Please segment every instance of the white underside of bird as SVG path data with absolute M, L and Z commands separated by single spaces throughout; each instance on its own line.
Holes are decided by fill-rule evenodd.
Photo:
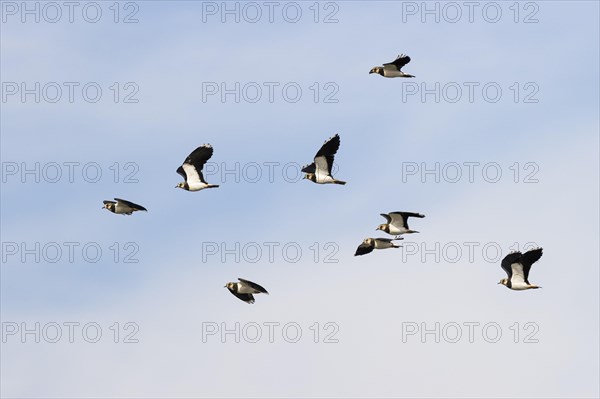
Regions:
M 318 169 L 317 170 L 315 174 L 316 179 L 316 183 L 321 184 L 325 184 L 334 183 L 335 179 L 331 176 L 325 172 L 322 171 Z
M 526 284 L 525 282 L 519 282 L 515 283 L 514 281 L 515 280 L 511 281 L 511 287 L 509 287 L 513 290 L 526 290 L 531 288 L 534 287 L 534 286 Z
M 400 226 L 400 227 L 390 224 L 389 227 L 389 234 L 392 235 L 400 235 L 405 234 L 409 232 L 413 232 L 413 231 L 404 227 Z
M 188 183 L 188 191 L 199 191 L 207 188 L 212 185 L 206 183 L 200 182 L 190 182 L 192 183 Z

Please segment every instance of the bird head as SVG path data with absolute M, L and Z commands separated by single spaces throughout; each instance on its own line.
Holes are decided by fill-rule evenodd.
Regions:
M 103 207 L 101 208 L 104 209 L 112 210 L 112 207 L 115 205 L 113 204 L 109 202 L 110 203 L 104 203 Z
M 223 287 L 226 288 L 227 288 L 231 290 L 233 287 L 234 283 L 230 282 L 229 282 Z
M 303 178 L 303 179 L 307 179 L 313 181 L 315 180 L 315 174 L 313 173 L 306 173 L 304 177 Z
M 503 284 L 501 285 L 507 286 L 508 282 L 508 279 L 506 278 L 501 279 L 498 283 L 499 284 Z
M 380 73 L 381 69 L 380 67 L 374 67 L 370 70 L 369 74 L 376 73 Z
M 376 229 L 376 231 L 379 230 L 385 231 L 386 230 L 386 226 L 388 225 L 385 224 L 380 224 Z
M 179 183 L 174 187 L 177 188 L 185 189 L 186 182 L 181 182 Z

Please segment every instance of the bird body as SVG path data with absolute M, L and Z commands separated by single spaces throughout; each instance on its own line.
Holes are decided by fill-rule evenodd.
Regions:
M 247 303 L 252 304 L 255 302 L 253 294 L 263 293 L 268 295 L 269 294 L 266 289 L 259 285 L 250 281 L 244 279 L 238 278 L 239 282 L 228 282 L 225 286 L 225 288 L 228 288 L 231 293 L 241 300 Z
M 503 279 L 497 284 L 501 284 L 512 290 L 518 290 L 537 289 L 542 287 L 540 287 L 529 283 L 528 278 L 532 264 L 541 258 L 542 254 L 542 247 L 528 251 L 524 255 L 520 252 L 514 252 L 509 254 L 502 260 L 501 265 L 502 269 L 507 273 L 508 278 Z
M 389 63 L 385 63 L 381 66 L 373 67 L 369 73 L 375 73 L 379 74 L 384 77 L 389 78 L 401 77 L 406 78 L 412 78 L 416 76 L 401 71 L 401 68 L 410 62 L 410 57 L 403 54 L 397 56 L 396 60 Z
M 334 161 L 334 157 L 340 145 L 340 138 L 338 134 L 327 140 L 320 149 L 315 156 L 312 164 L 305 166 L 301 171 L 306 174 L 304 178 L 318 184 L 334 184 L 345 185 L 347 182 L 335 179 L 331 174 Z
M 117 198 L 114 198 L 115 201 L 111 201 L 107 200 L 103 201 L 103 209 L 106 209 L 116 214 L 126 215 L 130 215 L 136 211 L 147 211 L 147 209 L 142 206 L 129 201 Z
M 365 238 L 359 246 L 356 251 L 354 256 L 358 256 L 367 254 L 371 252 L 375 249 L 399 248 L 400 246 L 393 243 L 394 240 L 400 240 L 404 238 L 396 238 L 392 239 L 388 238 Z
M 338 180 L 329 175 L 328 175 L 321 173 L 316 173 L 312 174 L 307 174 L 305 178 L 314 182 L 314 183 L 321 184 L 337 184 L 344 185 L 347 183 L 346 182 Z
M 384 238 L 376 238 L 374 239 L 375 249 L 379 249 L 398 248 L 402 246 L 398 245 L 397 245 L 392 242 L 394 240 L 402 240 L 403 238 L 394 239 Z
M 409 217 L 414 217 L 423 218 L 426 216 L 418 213 L 408 212 L 392 212 L 388 214 L 382 214 L 380 215 L 387 219 L 387 223 L 379 225 L 376 230 L 380 230 L 392 235 L 398 236 L 403 234 L 420 233 L 415 230 L 411 230 L 408 225 L 407 221 Z
M 189 191 L 199 191 L 208 188 L 215 188 L 220 186 L 207 183 L 203 176 L 202 171 L 203 167 L 208 160 L 212 157 L 213 149 L 210 144 L 205 144 L 195 149 L 185 160 L 182 165 L 175 171 L 182 176 L 185 181 L 177 184 L 176 188 L 180 188 Z

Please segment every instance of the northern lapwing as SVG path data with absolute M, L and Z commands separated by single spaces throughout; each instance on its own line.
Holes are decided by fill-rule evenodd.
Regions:
M 102 209 L 106 209 L 116 214 L 126 215 L 130 215 L 136 211 L 147 211 L 147 209 L 142 206 L 126 200 L 117 198 L 114 198 L 114 201 L 107 200 L 103 201 L 104 205 Z
M 334 179 L 331 172 L 334 161 L 334 157 L 340 145 L 340 138 L 338 134 L 327 140 L 320 149 L 315 156 L 312 164 L 305 166 L 301 171 L 306 174 L 303 178 L 319 184 L 336 184 L 345 185 L 346 182 Z
M 250 281 L 238 277 L 239 282 L 228 282 L 225 286 L 225 288 L 228 288 L 231 293 L 241 300 L 247 303 L 252 304 L 255 302 L 253 294 L 263 293 L 269 295 L 266 289 L 259 285 Z
M 379 225 L 376 230 L 381 230 L 391 235 L 399 236 L 403 234 L 418 233 L 418 231 L 412 230 L 409 227 L 407 221 L 409 217 L 414 217 L 423 218 L 426 216 L 418 213 L 408 212 L 392 212 L 388 214 L 382 214 L 380 215 L 387 219 L 387 223 Z
M 369 74 L 375 73 L 379 74 L 384 77 L 389 78 L 401 77 L 406 78 L 412 78 L 416 76 L 401 71 L 401 68 L 410 62 L 410 57 L 401 53 L 393 62 L 383 64 L 383 66 L 374 67 L 370 70 Z
M 513 290 L 518 290 L 537 289 L 542 287 L 529 284 L 528 277 L 532 264 L 539 260 L 542 255 L 542 247 L 528 251 L 523 254 L 520 252 L 514 252 L 509 254 L 502 260 L 501 265 L 502 269 L 507 273 L 508 277 L 501 280 L 498 284 L 501 284 Z
M 404 238 L 395 238 L 391 239 L 385 238 L 366 238 L 358 247 L 356 251 L 354 256 L 358 256 L 363 255 L 370 253 L 375 249 L 400 248 L 401 246 L 393 243 L 392 241 L 397 240 L 401 240 Z
M 182 165 L 175 171 L 182 176 L 186 181 L 177 184 L 176 188 L 180 188 L 189 191 L 199 191 L 208 188 L 215 188 L 220 186 L 218 185 L 210 184 L 206 182 L 203 176 L 202 171 L 204 165 L 211 157 L 213 153 L 213 147 L 209 144 L 205 144 L 195 149 L 188 157 L 187 157 Z

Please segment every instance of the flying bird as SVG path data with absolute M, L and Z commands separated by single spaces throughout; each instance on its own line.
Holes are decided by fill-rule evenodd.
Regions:
M 225 286 L 225 288 L 228 288 L 231 293 L 241 300 L 252 305 L 255 301 L 253 295 L 254 294 L 263 293 L 269 295 L 266 289 L 259 285 L 250 281 L 238 278 L 239 282 L 228 282 Z
M 413 230 L 409 228 L 407 221 L 409 217 L 414 217 L 423 218 L 426 216 L 418 213 L 406 212 L 392 212 L 388 214 L 380 214 L 387 220 L 387 224 L 380 224 L 376 230 L 381 230 L 391 235 L 399 236 L 403 234 L 418 233 L 420 232 Z
M 375 249 L 399 248 L 399 245 L 396 245 L 391 241 L 396 240 L 401 240 L 404 238 L 396 238 L 392 239 L 384 238 L 366 238 L 358 247 L 356 251 L 354 256 L 358 256 L 363 255 L 370 253 Z
M 204 165 L 211 157 L 213 153 L 213 147 L 209 144 L 204 144 L 193 151 L 185 160 L 182 165 L 175 171 L 182 176 L 185 181 L 177 184 L 176 188 L 180 188 L 189 191 L 199 191 L 208 188 L 215 188 L 220 186 L 218 185 L 210 184 L 206 182 L 203 176 L 202 171 Z
M 334 157 L 340 145 L 340 138 L 338 134 L 327 140 L 316 154 L 313 163 L 303 168 L 302 172 L 306 174 L 303 178 L 319 184 L 336 184 L 345 185 L 346 182 L 334 179 L 331 172 L 334 161 Z
M 523 254 L 520 252 L 514 252 L 509 254 L 502 260 L 501 265 L 502 269 L 507 273 L 508 278 L 503 279 L 497 284 L 501 284 L 513 290 L 519 290 L 536 289 L 541 287 L 535 285 L 531 285 L 528 280 L 529 273 L 532 265 L 534 263 L 540 259 L 542 255 L 542 247 L 528 251 Z
M 103 201 L 104 205 L 102 209 L 106 209 L 116 214 L 126 215 L 130 215 L 136 211 L 147 211 L 147 209 L 142 206 L 126 200 L 117 198 L 114 198 L 114 201 L 107 200 Z
M 397 57 L 394 61 L 389 63 L 385 63 L 381 66 L 374 67 L 370 70 L 369 74 L 377 73 L 384 77 L 389 78 L 401 77 L 406 78 L 412 78 L 416 76 L 401 71 L 401 68 L 410 62 L 410 57 L 406 55 L 402 54 L 397 56 Z

